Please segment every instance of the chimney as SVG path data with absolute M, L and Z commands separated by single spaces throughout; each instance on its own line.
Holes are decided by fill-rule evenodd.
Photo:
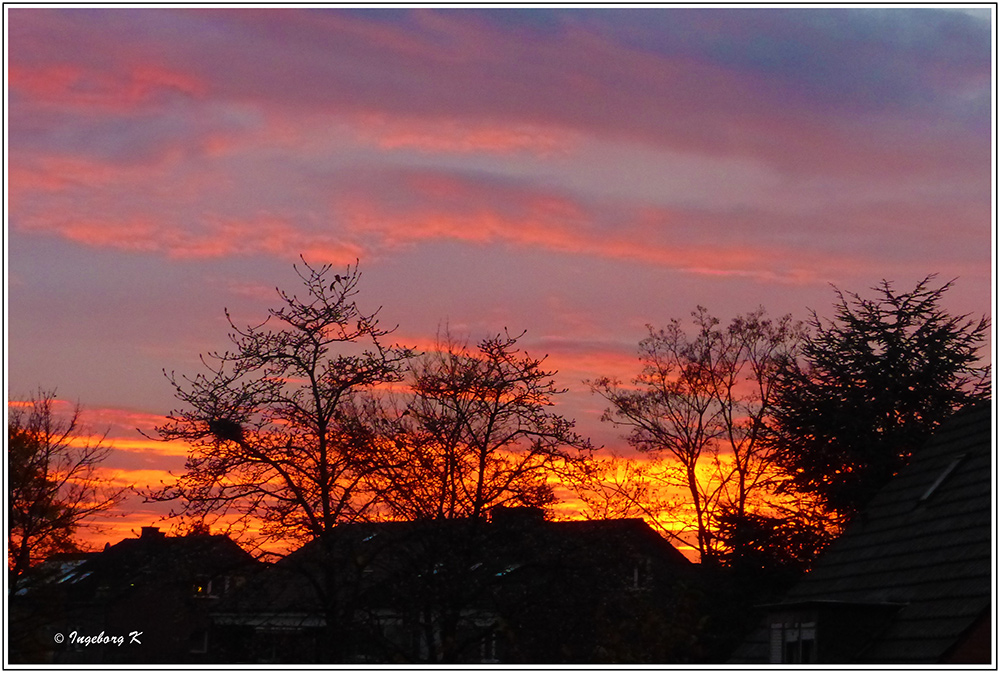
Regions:
M 162 539 L 166 537 L 165 533 L 160 531 L 158 527 L 152 526 L 145 526 L 141 528 L 140 539 Z

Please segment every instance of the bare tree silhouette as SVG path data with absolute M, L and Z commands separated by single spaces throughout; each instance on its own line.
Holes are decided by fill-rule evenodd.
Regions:
M 168 422 L 156 429 L 164 440 L 184 440 L 192 447 L 185 471 L 175 482 L 150 495 L 156 500 L 180 502 L 181 506 L 175 513 L 199 522 L 224 523 L 229 531 L 254 519 L 264 524 L 260 531 L 263 540 L 312 540 L 342 522 L 363 519 L 374 505 L 378 496 L 366 489 L 375 454 L 367 398 L 377 386 L 401 380 L 411 350 L 381 343 L 391 330 L 380 328 L 376 312 L 364 314 L 353 301 L 361 275 L 356 265 L 330 279 L 331 266 L 311 267 L 303 260 L 303 269 L 295 268 L 307 290 L 304 298 L 278 290 L 283 306 L 269 311 L 269 316 L 261 325 L 239 328 L 229 319 L 234 350 L 201 356 L 208 372 L 178 379 L 173 373 L 167 375 L 184 407 L 169 414 Z
M 410 372 L 410 395 L 393 449 L 402 452 L 403 460 L 379 460 L 381 469 L 372 475 L 379 481 L 377 489 L 387 495 L 384 501 L 395 517 L 409 519 L 440 518 L 482 519 L 491 509 L 499 505 L 548 506 L 554 499 L 551 477 L 569 463 L 590 457 L 591 444 L 573 431 L 573 422 L 549 410 L 554 398 L 565 391 L 553 382 L 555 372 L 544 369 L 544 358 L 535 358 L 517 348 L 519 336 L 499 335 L 481 340 L 474 349 L 445 335 L 434 350 L 414 362 Z
M 107 435 L 92 437 L 81 422 L 82 408 L 77 404 L 66 418 L 60 418 L 53 407 L 56 400 L 55 391 L 40 390 L 26 401 L 8 405 L 8 565 L 10 577 L 9 590 L 15 593 L 20 578 L 37 561 L 53 553 L 79 550 L 75 534 L 83 527 L 92 526 L 94 517 L 113 508 L 126 498 L 129 488 L 114 486 L 98 472 L 101 464 L 109 455 L 111 447 L 104 442 Z
M 378 386 L 400 381 L 412 350 L 382 343 L 391 331 L 380 327 L 376 312 L 364 313 L 354 301 L 361 275 L 356 264 L 341 274 L 331 274 L 331 265 L 314 268 L 304 261 L 295 268 L 305 287 L 305 297 L 277 290 L 283 305 L 269 311 L 269 317 L 258 326 L 237 327 L 228 315 L 234 349 L 201 357 L 208 372 L 178 379 L 173 373 L 167 375 L 183 408 L 171 412 L 157 432 L 164 440 L 185 440 L 192 448 L 183 474 L 148 498 L 180 503 L 172 513 L 195 523 L 219 526 L 244 541 L 255 535 L 256 544 L 279 540 L 288 543 L 319 540 L 322 558 L 333 557 L 326 548 L 330 533 L 342 523 L 366 520 L 376 513 L 381 494 L 371 490 L 371 474 L 377 468 L 378 442 L 368 413 L 379 408 L 369 400 Z M 352 607 L 332 564 L 319 563 L 317 572 L 306 577 L 325 613 L 325 659 L 338 661 L 348 644 Z
M 628 430 L 627 439 L 632 446 L 657 458 L 669 458 L 654 469 L 647 467 L 624 472 L 625 479 L 591 480 L 590 494 L 596 493 L 595 483 L 620 502 L 628 502 L 660 518 L 675 518 L 687 507 L 693 512 L 692 541 L 703 562 L 713 562 L 724 556 L 736 558 L 742 555 L 742 536 L 737 534 L 751 507 L 760 506 L 762 497 L 774 489 L 773 449 L 765 443 L 765 421 L 772 405 L 775 378 L 785 362 L 794 359 L 802 328 L 788 316 L 771 321 L 762 308 L 735 318 L 725 327 L 702 306 L 691 314 L 695 333 L 690 337 L 681 321 L 675 319 L 662 331 L 649 327 L 649 336 L 639 344 L 641 372 L 629 385 L 608 377 L 589 382 L 591 389 L 611 403 L 603 419 Z M 658 484 L 681 488 L 687 497 L 682 505 L 653 497 Z M 676 521 L 665 532 L 676 537 L 688 537 L 682 521 Z M 735 529 L 731 535 L 720 537 L 720 523 L 724 515 Z

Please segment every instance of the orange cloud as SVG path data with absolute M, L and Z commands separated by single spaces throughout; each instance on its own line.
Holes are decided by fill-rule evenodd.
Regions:
M 93 407 L 89 406 L 84 410 L 88 420 L 91 424 L 96 426 L 115 425 L 131 429 L 137 427 L 144 429 L 149 429 L 164 422 L 167 418 L 161 414 L 157 414 L 146 411 L 115 407 Z
M 639 365 L 636 353 L 610 348 L 592 348 L 562 352 L 551 347 L 548 342 L 545 349 L 548 355 L 546 366 L 559 372 L 559 378 L 564 381 L 572 379 L 575 384 L 580 385 L 580 381 L 603 376 L 617 377 L 626 380 L 638 373 Z
M 146 456 L 154 455 L 180 457 L 186 457 L 190 451 L 190 447 L 186 443 L 179 441 L 162 441 L 146 439 L 122 438 L 109 437 L 107 442 L 115 451 L 136 453 Z
M 249 220 L 212 218 L 197 228 L 183 228 L 147 216 L 128 220 L 103 220 L 48 217 L 33 220 L 20 226 L 20 230 L 49 232 L 88 246 L 115 249 L 131 252 L 156 252 L 175 259 L 195 259 L 266 254 L 295 259 L 301 254 L 311 259 L 343 264 L 353 263 L 361 254 L 360 247 L 333 235 L 303 231 L 286 220 L 266 217 Z
M 160 469 L 144 468 L 129 469 L 125 468 L 104 468 L 101 472 L 105 482 L 121 488 L 134 486 L 138 488 L 155 487 L 162 483 L 171 483 L 174 479 L 167 470 Z

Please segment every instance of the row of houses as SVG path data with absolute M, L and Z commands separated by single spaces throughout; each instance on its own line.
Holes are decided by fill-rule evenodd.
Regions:
M 11 600 L 13 661 L 61 663 L 397 663 L 600 662 L 690 659 L 697 625 L 689 622 L 697 611 L 696 567 L 640 519 L 548 522 L 537 509 L 498 509 L 488 521 L 393 522 L 347 525 L 272 564 L 260 564 L 225 535 L 167 536 L 153 527 L 89 557 L 52 559 Z
M 993 640 L 993 473 L 990 407 L 986 404 L 956 416 L 872 502 L 869 508 L 783 598 L 757 605 L 742 623 L 749 627 L 745 638 L 719 638 L 717 616 L 746 606 L 730 606 L 716 574 L 689 561 L 641 520 L 549 521 L 533 508 L 498 509 L 488 521 L 389 522 L 346 525 L 274 563 L 260 563 L 225 535 L 168 536 L 153 527 L 94 554 L 58 556 L 41 565 L 9 600 L 8 652 L 10 663 L 86 664 L 529 663 L 792 663 L 988 663 L 996 661 Z

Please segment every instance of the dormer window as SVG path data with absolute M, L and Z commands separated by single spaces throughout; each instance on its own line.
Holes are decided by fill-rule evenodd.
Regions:
M 786 621 L 788 622 L 772 622 L 770 630 L 770 663 L 816 663 L 816 622 Z
M 796 603 L 788 603 L 769 606 L 769 663 L 776 664 L 846 663 L 852 661 L 887 624 L 904 604 L 885 602 L 850 602 L 830 600 L 809 600 Z

